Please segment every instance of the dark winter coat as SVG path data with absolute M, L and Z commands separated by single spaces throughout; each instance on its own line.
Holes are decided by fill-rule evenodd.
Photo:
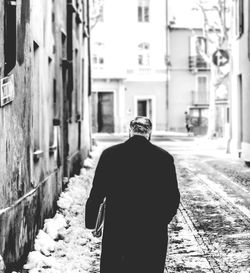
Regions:
M 167 225 L 176 213 L 179 203 L 180 197 L 177 182 L 175 168 L 172 156 L 164 150 L 152 144 L 145 138 L 141 136 L 134 136 L 124 143 L 109 148 L 104 151 L 101 156 L 96 170 L 92 189 L 86 205 L 86 227 L 90 229 L 94 228 L 99 205 L 106 196 L 106 214 L 102 244 L 101 267 L 101 273 L 163 273 L 167 248 Z

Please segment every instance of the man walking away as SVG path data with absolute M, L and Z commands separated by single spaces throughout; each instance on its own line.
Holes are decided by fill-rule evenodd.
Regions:
M 86 227 L 94 230 L 99 207 L 106 197 L 106 211 L 102 244 L 101 264 L 100 273 L 163 273 L 166 256 L 168 239 L 167 228 L 168 225 L 177 211 L 180 199 L 173 157 L 166 151 L 150 143 L 150 139 L 152 127 L 151 121 L 147 118 L 143 117 L 136 117 L 130 124 L 130 137 L 126 142 L 110 147 L 103 152 L 100 158 L 95 174 L 91 191 L 86 206 Z

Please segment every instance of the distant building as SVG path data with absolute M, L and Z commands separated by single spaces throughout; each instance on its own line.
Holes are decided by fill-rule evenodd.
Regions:
M 79 170 L 90 148 L 89 107 L 90 84 L 89 80 L 88 3 L 82 0 L 50 0 L 46 1 L 24 0 L 0 1 L 0 133 L 0 254 L 3 258 L 7 268 L 7 272 L 18 271 L 33 244 L 37 232 L 43 225 L 44 219 L 50 217 L 55 213 L 57 196 L 62 192 L 64 178 L 68 178 Z
M 192 131 L 196 134 L 205 134 L 208 128 L 209 108 L 210 78 L 211 78 L 210 65 L 202 56 L 199 52 L 198 47 L 203 47 L 203 52 L 207 54 L 208 46 L 207 40 L 203 37 L 202 28 L 192 27 L 194 28 L 187 27 L 170 22 L 169 29 L 169 80 L 169 106 L 168 110 L 169 116 L 169 130 L 180 131 L 185 130 L 185 119 L 184 112 L 186 111 L 190 114 L 192 126 Z
M 191 115 L 195 134 L 204 134 L 207 130 L 209 101 L 210 77 L 210 66 L 197 51 L 197 43 L 207 49 L 207 42 L 202 33 L 202 23 L 195 22 L 194 26 L 189 26 L 187 17 L 182 25 L 169 22 L 167 1 L 137 0 L 122 1 L 110 0 L 105 0 L 102 12 L 101 20 L 92 30 L 93 91 L 92 96 L 92 120 L 93 132 L 126 132 L 129 122 L 134 116 L 141 115 L 150 117 L 153 121 L 155 131 L 164 131 L 168 130 L 179 131 L 185 131 L 185 119 L 184 112 L 188 111 Z
M 246 162 L 250 162 L 250 98 L 249 94 L 250 78 L 250 40 L 249 25 L 250 21 L 249 12 L 249 1 L 235 0 L 233 3 L 232 38 L 231 36 L 232 50 L 232 57 L 231 74 L 232 78 L 231 95 L 231 114 L 230 118 L 231 124 L 231 153 L 238 153 Z
M 130 0 L 126 1 L 108 0 L 104 0 L 102 21 L 95 25 L 92 32 L 93 81 L 92 94 L 92 118 L 93 132 L 127 132 L 129 121 L 134 117 L 138 115 L 147 116 L 152 119 L 154 126 L 153 131 L 164 131 L 168 129 L 168 121 L 169 119 L 167 111 L 168 100 L 167 96 L 167 72 L 166 68 L 167 56 L 167 9 L 165 0 Z
M 192 129 L 195 135 L 205 134 L 215 137 L 228 137 L 229 109 L 229 81 L 226 69 L 228 73 L 228 64 L 222 67 L 226 76 L 222 78 L 217 65 L 213 62 L 214 56 L 218 49 L 218 35 L 215 34 L 221 30 L 209 28 L 200 9 L 192 1 L 172 0 L 168 0 L 169 4 L 169 51 L 169 64 L 168 69 L 169 79 L 169 107 L 168 111 L 169 115 L 169 129 L 174 130 L 181 130 L 184 122 L 183 112 L 186 111 L 191 115 Z M 220 24 L 217 10 L 210 11 L 207 14 L 210 23 L 216 27 Z M 220 59 L 220 52 L 215 56 Z

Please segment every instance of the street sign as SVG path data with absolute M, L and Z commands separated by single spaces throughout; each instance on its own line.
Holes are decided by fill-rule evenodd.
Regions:
M 217 66 L 223 66 L 229 62 L 229 56 L 228 51 L 221 49 L 216 50 L 213 54 L 212 57 L 212 59 L 213 63 Z

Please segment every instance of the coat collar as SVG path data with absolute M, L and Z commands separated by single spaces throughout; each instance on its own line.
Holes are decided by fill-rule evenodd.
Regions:
M 137 135 L 135 135 L 131 137 L 125 142 L 128 143 L 139 143 L 137 144 L 142 143 L 149 143 L 149 139 L 148 141 L 144 136 Z

